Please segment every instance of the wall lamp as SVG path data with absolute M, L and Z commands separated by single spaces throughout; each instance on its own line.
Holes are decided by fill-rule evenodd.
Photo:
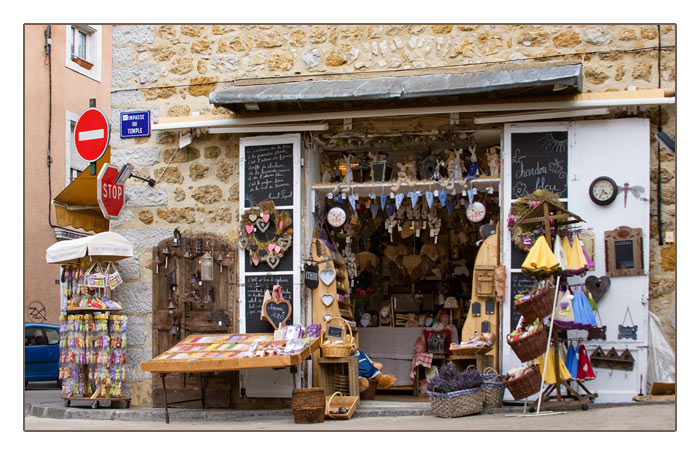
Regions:
M 154 187 L 156 183 L 155 179 L 149 177 L 148 179 L 135 175 L 132 173 L 134 166 L 129 163 L 125 163 L 120 170 L 117 176 L 116 181 L 117 184 L 121 185 L 125 184 L 129 177 L 134 178 L 147 182 L 150 187 Z

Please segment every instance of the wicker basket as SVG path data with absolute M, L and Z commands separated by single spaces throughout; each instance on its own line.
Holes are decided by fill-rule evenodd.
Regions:
M 349 420 L 355 412 L 358 403 L 359 397 L 355 396 L 343 396 L 342 392 L 337 391 L 332 394 L 332 395 L 325 398 L 326 402 L 325 415 L 332 419 L 336 419 Z
M 497 371 L 490 367 L 487 367 L 482 375 L 483 381 L 481 387 L 484 393 L 484 408 L 499 408 L 503 406 L 503 398 L 506 385 L 505 385 L 503 376 L 498 375 Z
M 538 367 L 534 365 L 530 365 L 519 377 L 509 380 L 504 381 L 506 386 L 515 400 L 519 400 L 523 398 L 526 398 L 538 392 L 541 385 L 541 375 Z
M 480 387 L 475 388 L 446 393 L 441 393 L 428 391 L 433 415 L 437 417 L 450 418 L 480 413 L 483 409 L 484 393 Z
M 515 308 L 523 317 L 526 324 L 531 324 L 537 319 L 543 320 L 546 317 L 551 315 L 552 313 L 555 294 L 555 287 L 549 286 L 539 288 L 531 293 L 531 298 L 521 303 L 515 303 Z
M 512 342 L 509 335 L 507 342 L 520 360 L 520 361 L 524 363 L 535 359 L 546 352 L 549 327 L 541 323 L 537 330 L 533 333 L 525 337 L 521 337 Z
M 479 345 L 471 346 L 458 346 L 449 348 L 450 352 L 455 355 L 469 355 L 484 354 L 490 351 L 493 347 L 493 342 L 488 344 Z
M 295 423 L 299 424 L 314 423 L 319 423 L 324 421 L 326 408 L 325 392 L 323 388 L 298 388 L 293 390 L 292 395 L 292 410 Z
M 350 356 L 357 348 L 354 337 L 353 336 L 351 327 L 347 321 L 340 317 L 333 317 L 327 320 L 329 321 L 324 321 L 322 325 L 322 336 L 321 353 L 323 357 L 330 358 L 342 358 Z M 350 337 L 348 342 L 333 344 L 324 344 L 327 340 L 326 327 L 330 321 L 335 319 L 341 320 L 346 325 L 346 338 Z

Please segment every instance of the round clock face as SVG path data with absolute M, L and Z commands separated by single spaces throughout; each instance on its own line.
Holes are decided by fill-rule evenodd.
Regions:
M 589 188 L 589 196 L 593 202 L 599 205 L 607 205 L 613 202 L 617 195 L 618 189 L 616 184 L 610 177 L 597 177 L 591 184 Z
M 471 222 L 476 223 L 481 221 L 485 218 L 486 214 L 486 209 L 483 203 L 477 201 L 472 203 L 467 206 L 466 213 L 467 219 Z
M 342 208 L 338 207 L 334 207 L 329 210 L 327 216 L 327 220 L 330 225 L 335 228 L 342 226 L 346 220 L 346 213 Z

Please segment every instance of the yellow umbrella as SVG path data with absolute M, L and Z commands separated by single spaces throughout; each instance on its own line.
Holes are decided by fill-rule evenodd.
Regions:
M 543 272 L 554 271 L 559 268 L 559 263 L 548 244 L 544 236 L 540 236 L 537 240 L 524 261 L 521 268 L 532 271 Z
M 546 373 L 543 372 L 544 368 L 544 362 L 545 354 L 542 355 L 535 360 L 535 364 L 539 366 L 540 372 L 544 377 L 544 382 L 548 384 L 552 384 L 556 383 L 555 366 L 555 358 L 553 349 L 550 349 L 547 364 L 547 369 Z M 561 351 L 559 357 L 559 374 L 560 380 L 566 380 L 572 378 L 566 366 Z
M 577 270 L 582 268 L 586 265 L 585 260 L 585 257 L 583 263 L 580 259 L 583 258 L 582 251 L 580 257 L 576 252 L 574 247 L 577 246 L 571 244 L 568 239 L 568 237 L 564 237 L 562 244 L 562 249 L 566 258 L 568 270 Z M 580 244 L 579 247 L 580 250 Z

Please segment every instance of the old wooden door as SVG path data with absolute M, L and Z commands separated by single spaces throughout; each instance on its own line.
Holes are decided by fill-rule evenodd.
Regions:
M 228 240 L 218 235 L 205 233 L 193 235 L 181 235 L 176 230 L 176 235 L 160 242 L 153 250 L 153 357 L 157 356 L 174 345 L 180 340 L 192 334 L 234 333 L 238 331 L 238 318 L 236 301 L 235 274 L 237 259 L 237 248 Z M 238 372 L 224 372 L 203 374 L 204 400 L 206 408 L 230 408 L 238 396 Z M 199 374 L 168 374 L 166 379 L 169 407 L 170 402 L 199 399 L 201 392 Z M 164 398 L 160 375 L 153 374 L 153 402 L 156 407 L 164 407 Z M 174 406 L 174 407 L 200 408 L 199 400 Z M 209 261 L 213 267 L 207 268 Z

